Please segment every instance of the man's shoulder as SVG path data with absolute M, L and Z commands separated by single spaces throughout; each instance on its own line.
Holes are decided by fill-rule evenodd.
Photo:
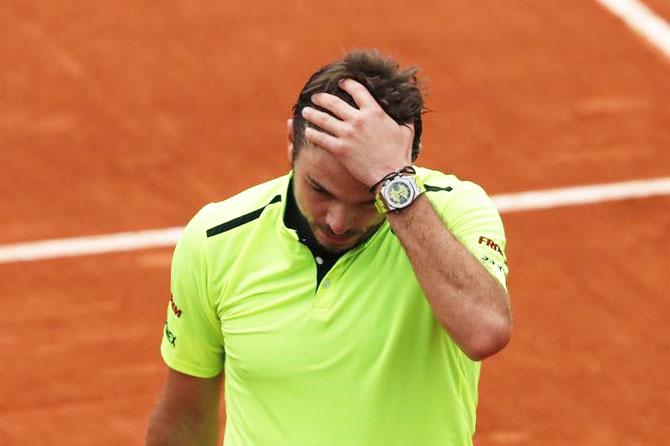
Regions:
M 473 205 L 491 205 L 490 198 L 484 189 L 478 184 L 472 181 L 467 180 L 463 180 L 453 174 L 448 174 L 443 172 L 422 167 L 417 167 L 417 173 L 422 181 L 431 201 L 436 201 L 441 203 L 452 202 L 469 202 Z
M 258 217 L 267 206 L 284 201 L 288 184 L 289 176 L 285 175 L 253 186 L 221 201 L 209 203 L 200 209 L 189 224 L 195 224 L 206 231 L 208 237 L 221 233 Z

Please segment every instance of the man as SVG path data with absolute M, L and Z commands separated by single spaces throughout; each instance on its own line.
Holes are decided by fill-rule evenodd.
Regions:
M 375 52 L 356 51 L 314 73 L 301 92 L 289 125 L 289 157 L 293 168 L 290 174 L 257 186 L 227 200 L 205 206 L 187 226 L 175 250 L 172 269 L 172 292 L 161 350 L 169 369 L 167 381 L 150 422 L 147 445 L 214 445 L 219 433 L 219 397 L 225 374 L 226 421 L 225 446 L 307 445 L 396 446 L 471 445 L 474 432 L 480 360 L 501 350 L 510 338 L 511 318 L 506 289 L 505 240 L 501 220 L 488 196 L 475 184 L 412 164 L 419 154 L 423 101 L 414 70 L 400 70 L 395 62 Z

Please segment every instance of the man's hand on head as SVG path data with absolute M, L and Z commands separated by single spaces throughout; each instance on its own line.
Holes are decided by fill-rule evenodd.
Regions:
M 309 127 L 305 128 L 305 136 L 308 141 L 319 146 L 333 154 L 355 178 L 364 184 L 372 186 L 388 173 L 407 165 L 411 164 L 411 150 L 414 130 L 412 125 L 399 125 L 385 112 L 363 85 L 351 79 L 340 81 L 340 87 L 352 96 L 359 109 L 354 108 L 338 97 L 327 93 L 318 93 L 312 96 L 313 103 L 331 112 L 334 116 L 310 107 L 305 107 L 302 111 L 302 117 L 325 132 Z

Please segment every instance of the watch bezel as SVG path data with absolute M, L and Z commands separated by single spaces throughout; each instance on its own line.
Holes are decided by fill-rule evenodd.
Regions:
M 383 215 L 389 212 L 399 213 L 404 209 L 410 206 L 417 198 L 426 191 L 421 180 L 417 175 L 400 175 L 399 172 L 396 176 L 386 179 L 381 185 L 376 195 L 375 206 L 378 212 Z M 389 195 L 390 189 L 396 182 L 400 182 L 409 187 L 411 196 L 404 204 L 393 204 Z
M 411 205 L 418 195 L 418 189 L 413 176 L 398 176 L 389 180 L 385 183 L 380 191 L 385 203 L 390 210 L 403 209 Z M 410 195 L 404 203 L 399 203 L 392 200 L 390 193 L 391 187 L 396 184 L 403 184 L 408 188 Z

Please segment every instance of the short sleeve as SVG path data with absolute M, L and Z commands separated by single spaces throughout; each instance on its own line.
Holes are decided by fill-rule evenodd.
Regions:
M 208 281 L 208 266 L 206 248 L 206 229 L 203 223 L 203 215 L 206 211 L 206 206 L 186 226 L 178 242 L 173 255 L 171 274 L 171 297 L 169 302 L 161 347 L 161 353 L 164 360 L 169 367 L 180 372 L 197 377 L 208 378 L 218 375 L 223 370 L 224 360 L 224 342 L 220 322 L 216 308 L 209 296 Z
M 448 228 L 455 238 L 460 241 L 497 280 L 506 289 L 506 281 L 508 270 L 505 253 L 506 245 L 506 239 L 502 220 L 493 202 L 481 187 L 471 182 L 461 182 L 458 186 L 448 193 L 454 194 L 439 211 Z

